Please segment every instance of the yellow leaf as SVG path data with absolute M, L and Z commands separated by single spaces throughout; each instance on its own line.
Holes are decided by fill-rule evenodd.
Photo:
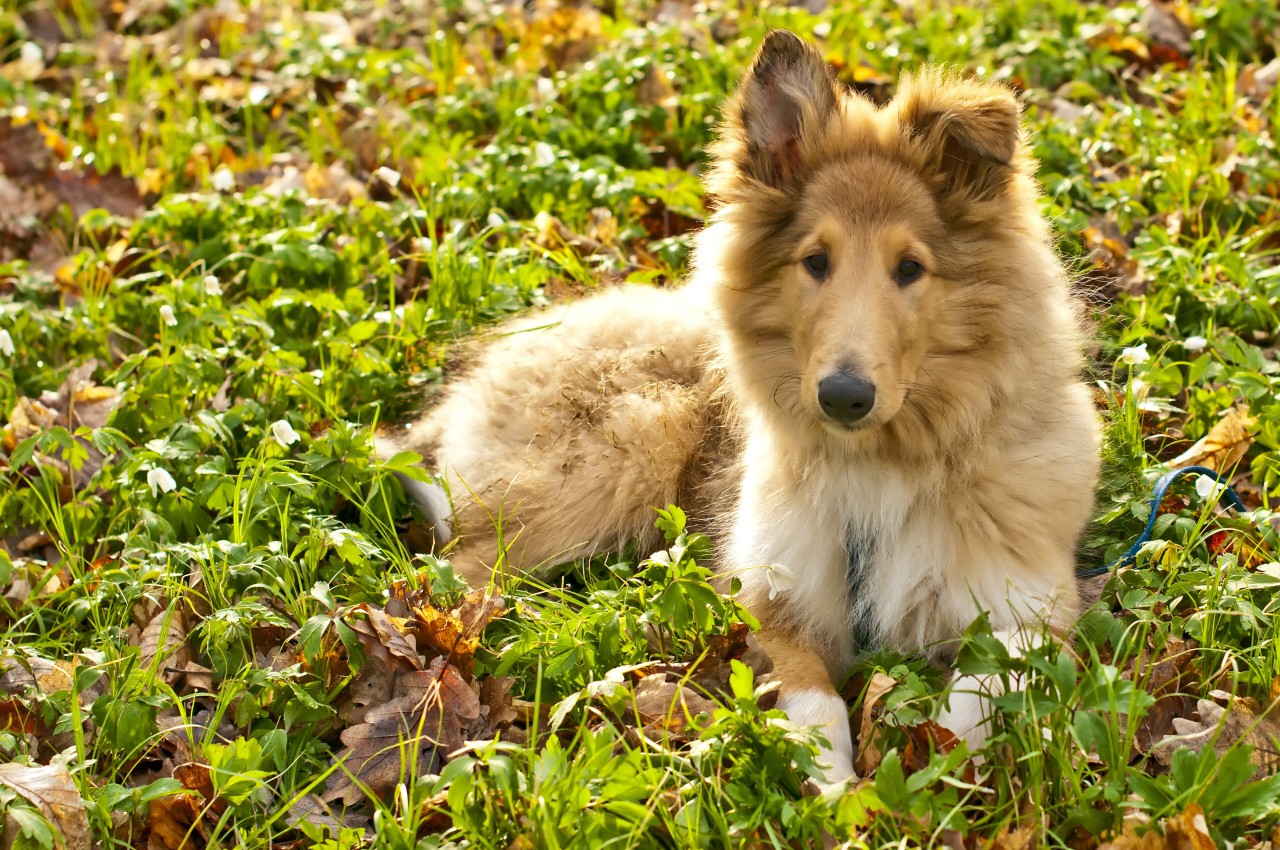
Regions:
M 1169 462 L 1171 467 L 1199 465 L 1221 472 L 1233 469 L 1252 445 L 1256 423 L 1244 405 L 1236 405 L 1227 412 L 1210 430 L 1206 435 L 1185 452 Z

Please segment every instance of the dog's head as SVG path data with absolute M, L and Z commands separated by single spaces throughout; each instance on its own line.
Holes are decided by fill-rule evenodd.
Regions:
M 731 370 L 739 392 L 809 429 L 856 441 L 890 423 L 925 422 L 947 413 L 939 404 L 963 390 L 964 378 L 955 374 L 955 362 L 994 343 L 1015 263 L 1028 262 L 1025 243 L 1052 275 L 1058 267 L 1047 250 L 1021 138 L 1019 103 L 1006 87 L 927 70 L 902 79 L 895 99 L 882 108 L 841 88 L 820 53 L 791 33 L 777 30 L 767 37 L 739 88 L 727 103 L 706 186 L 721 206 L 699 245 L 698 267 L 714 266 Z

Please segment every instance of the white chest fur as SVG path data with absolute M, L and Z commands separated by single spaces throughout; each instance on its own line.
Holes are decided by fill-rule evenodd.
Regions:
M 781 462 L 768 442 L 753 440 L 747 449 L 742 492 L 730 545 L 730 555 L 752 596 L 773 592 L 772 612 L 798 634 L 818 645 L 831 665 L 845 667 L 859 649 L 857 637 L 905 651 L 920 650 L 957 635 L 980 611 L 974 599 L 989 596 L 987 589 L 970 587 L 971 571 L 966 570 L 963 533 L 950 518 L 940 498 L 944 481 L 924 470 L 902 470 L 870 457 L 845 464 L 818 463 L 799 469 Z M 1004 596 L 1003 581 L 990 588 Z

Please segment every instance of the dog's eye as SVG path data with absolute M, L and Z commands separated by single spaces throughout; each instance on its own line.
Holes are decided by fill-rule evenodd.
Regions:
M 803 264 L 813 277 L 820 280 L 825 278 L 828 268 L 828 257 L 823 253 L 817 253 L 803 258 Z
M 905 259 L 900 261 L 895 271 L 895 277 L 899 285 L 907 285 L 919 279 L 924 274 L 924 268 L 919 262 L 909 259 Z

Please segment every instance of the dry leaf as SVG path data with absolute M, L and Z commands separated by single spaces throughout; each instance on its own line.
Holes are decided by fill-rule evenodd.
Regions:
M 1151 753 L 1162 766 L 1170 767 L 1175 751 L 1185 748 L 1198 752 L 1209 746 L 1222 758 L 1235 745 L 1242 742 L 1253 747 L 1250 757 L 1256 769 L 1252 779 L 1259 780 L 1280 766 L 1280 724 L 1265 716 L 1258 716 L 1239 700 L 1232 700 L 1228 709 L 1209 700 L 1197 701 L 1195 718 L 1173 718 L 1172 723 L 1177 735 L 1166 737 L 1151 749 Z
M 1219 472 L 1228 472 L 1235 468 L 1252 444 L 1257 424 L 1245 405 L 1236 405 L 1228 410 L 1210 429 L 1208 433 L 1185 452 L 1167 463 L 1174 468 L 1195 465 L 1204 466 Z
M 147 624 L 138 640 L 140 665 L 149 669 L 158 657 L 163 664 L 175 667 L 184 667 L 191 659 L 191 653 L 186 645 L 187 631 L 183 614 L 180 610 L 174 609 L 157 613 Z M 167 683 L 173 684 L 173 676 L 167 674 L 164 678 Z
M 1166 844 L 1163 836 L 1160 831 L 1149 824 L 1126 820 L 1122 833 L 1108 841 L 1099 845 L 1097 850 L 1166 850 Z M 1139 834 L 1139 827 L 1144 830 Z
M 68 769 L 62 764 L 39 767 L 29 767 L 18 764 L 2 764 L 0 768 L 0 783 L 12 789 L 37 808 L 62 837 L 57 847 L 67 850 L 87 850 L 93 845 L 83 800 Z
M 151 802 L 150 809 L 150 832 L 147 845 L 148 850 L 196 850 L 207 843 L 207 829 L 203 822 L 204 804 L 200 794 L 190 792 L 162 797 Z
M 403 619 L 390 617 L 385 611 L 365 603 L 357 606 L 356 611 L 364 611 L 366 619 L 348 619 L 347 623 L 360 637 L 363 648 L 370 659 L 378 659 L 394 670 L 420 670 L 424 667 L 413 636 L 408 632 Z
M 1028 824 L 1013 830 L 1007 825 L 997 834 L 991 846 L 991 850 L 1034 850 L 1038 845 L 1037 839 L 1038 831 L 1034 825 Z
M 655 673 L 642 678 L 634 690 L 634 704 L 641 721 L 646 725 L 656 723 L 668 731 L 683 732 L 690 719 L 700 714 L 712 715 L 716 707 L 715 703 L 682 686 L 678 678 L 662 673 Z
M 1204 812 L 1199 805 L 1191 803 L 1181 814 L 1164 819 L 1161 824 L 1164 832 L 1165 846 L 1171 850 L 1216 850 L 1216 844 L 1210 835 Z
M 855 764 L 855 772 L 861 776 L 869 776 L 879 765 L 882 756 L 875 744 L 875 720 L 878 715 L 876 708 L 883 698 L 897 684 L 897 680 L 881 672 L 876 672 L 867 686 L 862 708 L 858 734 L 858 752 Z

